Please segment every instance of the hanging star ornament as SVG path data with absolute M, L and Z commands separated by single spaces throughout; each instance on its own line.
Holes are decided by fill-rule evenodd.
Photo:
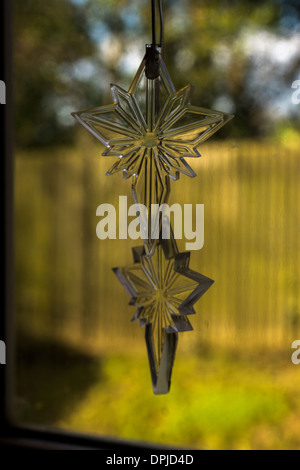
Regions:
M 212 284 L 213 280 L 189 268 L 190 252 L 179 253 L 171 228 L 170 240 L 164 240 L 162 234 L 162 220 L 156 207 L 167 202 L 170 194 L 170 180 L 177 181 L 181 173 L 190 177 L 197 176 L 185 159 L 200 157 L 199 146 L 228 122 L 233 116 L 222 112 L 205 109 L 191 104 L 191 84 L 176 92 L 162 58 L 161 47 L 157 45 L 155 28 L 156 0 L 151 0 L 152 8 L 152 44 L 146 46 L 146 53 L 134 78 L 128 92 L 116 85 L 111 85 L 113 100 L 112 104 L 72 113 L 74 117 L 106 147 L 103 156 L 116 158 L 107 175 L 123 172 L 123 179 L 132 179 L 132 194 L 144 239 L 144 246 L 133 249 L 134 264 L 124 267 L 113 268 L 115 273 L 130 297 L 130 304 L 138 307 L 132 320 L 139 320 L 141 326 L 145 326 L 145 336 L 154 394 L 169 393 L 172 370 L 178 341 L 178 333 L 193 330 L 188 316 L 195 313 L 194 305 Z M 163 22 L 161 1 L 158 0 L 160 16 L 161 38 L 160 44 L 163 44 Z M 142 212 L 140 204 L 147 208 Z M 158 233 L 160 237 L 155 237 L 152 233 Z
M 176 92 L 162 58 L 159 53 L 159 75 L 153 79 L 149 79 L 146 74 L 147 52 L 140 66 L 128 92 L 116 85 L 111 85 L 113 104 L 94 108 L 73 113 L 74 117 L 99 140 L 108 148 L 101 155 L 120 157 L 108 171 L 107 176 L 122 171 L 124 180 L 134 175 L 137 180 L 149 160 L 154 160 L 155 170 L 162 176 L 167 175 L 174 180 L 178 179 L 180 173 L 193 177 L 195 173 L 183 158 L 200 156 L 198 146 L 206 140 L 229 121 L 234 116 L 221 112 L 207 109 L 191 105 L 191 84 Z
M 149 216 L 145 222 L 139 214 L 141 225 L 148 223 L 147 231 L 149 235 L 147 242 L 147 252 L 150 256 L 154 251 L 157 241 L 151 239 L 152 204 L 162 204 L 167 202 L 170 191 L 169 178 L 175 181 L 182 174 L 192 177 L 197 176 L 184 158 L 201 157 L 198 147 L 228 122 L 234 116 L 218 111 L 214 111 L 191 105 L 192 86 L 189 85 L 176 92 L 161 55 L 157 46 L 147 45 L 145 55 L 135 76 L 128 92 L 116 85 L 111 85 L 113 104 L 71 113 L 74 117 L 107 148 L 101 155 L 119 158 L 105 174 L 112 175 L 121 171 L 124 179 L 132 178 L 132 192 L 135 203 L 146 206 Z
M 154 394 L 168 393 L 170 386 L 171 375 L 176 349 L 179 332 L 189 331 L 193 329 L 187 315 L 195 314 L 194 305 L 213 283 L 213 280 L 189 268 L 190 252 L 174 253 L 171 257 L 168 253 L 168 242 L 163 240 L 157 245 L 155 253 L 152 257 L 146 256 L 145 247 L 133 248 L 134 264 L 121 268 L 114 268 L 115 273 L 130 297 L 130 304 L 138 307 L 132 321 L 140 320 L 140 326 L 146 326 L 145 336 Z

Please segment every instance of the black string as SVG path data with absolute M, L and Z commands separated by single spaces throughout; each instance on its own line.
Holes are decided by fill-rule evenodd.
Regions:
M 157 0 L 158 4 L 159 13 L 160 27 L 160 43 L 161 51 L 163 51 L 164 39 L 164 24 L 163 15 L 162 0 Z M 156 0 L 152 0 L 152 43 L 153 45 L 157 45 L 156 23 Z
M 152 44 L 155 45 L 156 45 L 156 0 L 152 0 Z
M 160 52 L 158 49 L 156 29 L 156 7 L 157 5 L 156 0 L 152 0 L 151 4 L 152 8 L 152 43 L 151 47 L 146 48 L 146 57 L 145 72 L 147 79 L 154 80 L 159 76 L 160 72 L 160 55 L 163 56 L 163 50 L 162 52 L 163 44 L 163 19 L 162 4 L 162 0 L 157 0 L 158 4 L 159 11 L 160 27 Z M 156 95 L 158 100 L 159 93 L 157 93 Z M 156 86 L 158 86 L 158 82 L 156 82 Z
M 161 53 L 163 56 L 164 38 L 164 22 L 163 15 L 162 0 L 158 0 L 159 7 L 160 23 L 160 39 Z

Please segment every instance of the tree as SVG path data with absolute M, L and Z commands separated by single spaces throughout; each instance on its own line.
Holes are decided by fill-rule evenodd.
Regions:
M 91 56 L 94 50 L 94 45 L 88 34 L 87 20 L 83 9 L 66 0 L 53 0 L 46 2 L 39 0 L 17 0 L 15 4 L 14 39 L 14 91 L 16 136 L 17 144 L 21 146 L 39 145 L 44 144 L 49 145 L 54 138 L 57 143 L 66 141 L 70 137 L 67 129 L 59 119 L 55 108 L 57 104 L 67 103 L 76 105 L 79 85 L 71 81 L 67 83 L 63 76 L 63 67 L 76 61 L 81 58 Z
M 71 111 L 111 102 L 109 83 L 113 82 L 127 88 L 143 55 L 145 43 L 151 42 L 150 0 L 53 0 L 46 2 L 39 0 L 16 0 L 15 22 L 15 107 L 17 144 L 23 146 L 70 142 L 74 135 L 70 115 Z M 165 60 L 176 89 L 191 83 L 195 85 L 194 103 L 201 106 L 233 113 L 239 118 L 234 121 L 234 126 L 229 126 L 217 136 L 231 135 L 237 137 L 264 136 L 271 132 L 276 125 L 287 116 L 291 123 L 299 123 L 299 116 L 292 110 L 286 109 L 286 116 L 277 116 L 272 107 L 277 106 L 279 97 L 289 93 L 291 84 L 297 77 L 300 61 L 299 46 L 298 53 L 284 63 L 274 59 L 274 47 L 281 41 L 287 41 L 287 48 L 294 43 L 300 23 L 300 8 L 295 0 L 204 0 L 200 1 L 182 0 L 164 0 L 165 32 Z M 258 43 L 265 47 L 264 54 L 258 47 Z

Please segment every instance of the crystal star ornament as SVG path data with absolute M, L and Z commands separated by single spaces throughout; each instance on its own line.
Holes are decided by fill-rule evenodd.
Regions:
M 196 175 L 184 158 L 201 156 L 198 150 L 199 145 L 206 140 L 229 121 L 234 116 L 218 111 L 214 111 L 191 105 L 191 84 L 176 92 L 158 48 L 152 45 L 147 45 L 145 55 L 128 92 L 116 85 L 111 85 L 113 104 L 80 111 L 72 114 L 83 126 L 105 145 L 106 149 L 102 155 L 114 157 L 118 159 L 107 172 L 107 176 L 122 171 L 124 180 L 133 177 L 132 190 L 134 199 L 137 204 L 141 203 L 147 207 L 149 216 L 147 220 L 150 225 L 151 218 L 151 204 L 162 204 L 167 202 L 170 191 L 169 178 L 176 181 L 181 173 L 191 177 Z M 156 60 L 157 74 L 149 74 L 149 64 L 150 60 Z M 149 235 L 148 243 L 149 253 L 153 253 L 156 242 L 152 240 Z M 151 233 L 149 225 L 147 233 Z
M 176 253 L 169 257 L 168 250 L 168 242 L 161 240 L 157 246 L 153 257 L 146 256 L 144 247 L 133 248 L 134 264 L 121 268 L 114 268 L 115 273 L 130 297 L 130 305 L 138 306 L 132 321 L 139 320 L 141 325 L 146 327 L 145 336 L 154 394 L 169 393 L 171 374 L 175 355 L 179 332 L 189 331 L 193 329 L 186 315 L 195 314 L 193 304 L 204 294 L 214 281 L 207 277 L 194 271 L 189 268 L 190 252 Z
M 102 155 L 120 157 L 107 172 L 108 176 L 122 170 L 125 179 L 132 176 L 139 177 L 148 160 L 153 160 L 155 164 L 155 171 L 162 175 L 167 175 L 174 180 L 178 179 L 180 172 L 190 176 L 196 175 L 185 161 L 184 157 L 199 157 L 198 146 L 207 139 L 231 119 L 231 115 L 218 111 L 214 111 L 191 105 L 191 84 L 176 92 L 160 54 L 159 55 L 159 75 L 154 79 L 147 78 L 146 72 L 147 52 L 127 93 L 117 85 L 111 85 L 113 104 L 72 113 L 75 118 L 88 130 L 107 147 Z

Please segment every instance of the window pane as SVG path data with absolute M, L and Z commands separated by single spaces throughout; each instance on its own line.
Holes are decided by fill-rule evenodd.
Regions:
M 232 7 L 226 2 L 165 2 L 165 61 L 177 91 L 191 81 L 196 87 L 191 101 L 194 105 L 236 114 L 234 120 L 199 148 L 202 157 L 186 159 L 197 175 L 194 179 L 182 174 L 177 182 L 171 181 L 170 204 L 205 204 L 205 235 L 203 248 L 191 251 L 190 268 L 216 281 L 195 306 L 196 314 L 189 317 L 195 331 L 180 332 L 170 394 L 158 396 L 153 394 L 143 328 L 130 321 L 136 310 L 111 268 L 132 264 L 131 248 L 142 244 L 142 240 L 96 238 L 97 206 L 107 203 L 119 209 L 119 196 L 126 196 L 132 205 L 131 180 L 122 180 L 121 173 L 105 176 L 117 157 L 101 157 L 105 147 L 75 122 L 69 113 L 82 109 L 112 103 L 109 85 L 113 81 L 128 90 L 150 38 L 148 5 L 137 2 L 54 0 L 48 4 L 39 0 L 15 0 L 14 84 L 15 92 L 15 215 L 16 305 L 15 328 L 17 356 L 14 407 L 14 421 L 121 438 L 198 448 L 219 449 L 267 449 L 300 448 L 299 366 L 295 340 L 300 340 L 300 231 L 299 88 L 299 11 L 291 13 L 292 1 L 281 8 L 274 2 L 261 2 L 256 6 L 245 0 Z M 178 240 L 179 251 L 185 251 L 185 240 Z

